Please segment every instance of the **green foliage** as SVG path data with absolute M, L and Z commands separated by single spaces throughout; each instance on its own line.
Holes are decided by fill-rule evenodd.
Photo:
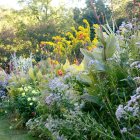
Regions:
M 41 41 L 46 40 L 51 40 L 53 35 L 62 34 L 67 31 L 68 31 L 74 22 L 72 17 L 72 13 L 71 10 L 67 10 L 67 13 L 64 7 L 53 8 L 50 2 L 52 1 L 47 1 L 43 0 L 45 1 L 40 1 L 40 5 L 38 1 L 30 1 L 30 3 L 27 2 L 29 1 L 23 1 L 28 5 L 24 5 L 22 9 L 18 11 L 11 9 L 4 9 L 2 8 L 0 9 L 3 14 L 1 16 L 0 32 L 1 36 L 0 41 L 0 57 L 1 55 L 0 60 L 1 66 L 8 69 L 8 63 L 10 60 L 11 54 L 17 53 L 15 54 L 18 56 L 24 55 L 24 57 L 28 57 L 29 56 L 31 52 L 36 55 L 35 60 L 39 61 L 43 58 L 42 54 L 38 51 L 38 47 Z M 65 10 L 65 14 L 63 14 L 64 12 Z
M 31 118 L 37 115 L 36 108 L 38 100 L 37 98 L 40 94 L 41 93 L 37 90 L 36 90 L 30 86 L 25 86 L 20 88 L 19 89 L 20 93 L 16 96 L 15 97 L 14 101 L 15 103 L 15 107 L 19 114 L 19 115 L 23 120 L 23 122 L 26 122 Z
M 87 68 L 91 66 L 92 64 L 92 68 L 95 70 L 100 71 L 105 71 L 106 67 L 106 62 L 110 59 L 112 58 L 115 53 L 117 49 L 118 45 L 117 39 L 115 35 L 111 29 L 107 23 L 107 27 L 109 28 L 104 27 L 104 28 L 106 32 L 107 33 L 103 33 L 100 29 L 102 28 L 100 27 L 95 28 L 95 31 L 97 35 L 98 41 L 99 39 L 98 47 L 94 49 L 95 50 L 91 52 L 83 49 L 81 49 L 81 51 L 84 56 L 84 60 L 83 60 L 85 64 L 85 68 Z
M 85 19 L 86 27 L 80 26 L 77 31 L 73 26 L 73 32 L 68 32 L 66 37 L 57 36 L 53 37 L 54 42 L 51 42 L 51 35 L 59 33 L 54 31 L 61 29 L 63 25 L 62 22 L 66 19 L 61 16 L 63 10 L 55 14 L 56 10 L 50 6 L 50 1 L 42 0 L 44 1 L 31 0 L 18 14 L 13 11 L 13 15 L 18 17 L 20 12 L 29 12 L 25 17 L 26 21 L 18 20 L 16 21 L 17 27 L 9 27 L 17 31 L 11 33 L 9 39 L 5 39 L 5 35 L 1 40 L 1 44 L 6 44 L 12 46 L 13 42 L 20 43 L 22 48 L 18 47 L 12 51 L 18 50 L 22 52 L 23 47 L 23 54 L 25 50 L 24 46 L 27 42 L 34 46 L 30 48 L 34 55 L 37 51 L 35 58 L 43 60 L 38 63 L 32 63 L 32 54 L 29 59 L 24 56 L 20 57 L 16 56 L 12 56 L 11 62 L 13 65 L 13 70 L 9 75 L 7 90 L 7 96 L 1 98 L 2 112 L 12 114 L 11 119 L 12 117 L 17 120 L 16 128 L 21 125 L 28 128 L 31 134 L 41 139 L 56 140 L 60 139 L 81 140 L 87 140 L 91 139 L 102 140 L 129 140 L 139 138 L 139 118 L 140 80 L 139 41 L 139 30 L 134 30 L 139 28 L 139 24 L 136 20 L 131 23 L 123 23 L 116 34 L 115 31 L 114 22 L 111 29 L 108 23 L 105 26 L 94 24 L 95 37 L 93 41 L 91 41 L 90 34 L 90 26 Z M 65 65 L 57 63 L 68 56 L 73 60 L 72 56 L 69 54 L 76 54 L 82 61 L 81 53 L 79 52 L 80 48 L 84 58 L 81 64 L 76 63 L 71 65 L 67 59 Z M 44 46 L 49 53 L 47 53 L 48 56 L 42 55 L 40 51 L 43 51 Z M 42 41 L 46 36 L 46 27 L 48 27 L 48 35 L 47 42 Z M 99 0 L 95 3 L 100 3 L 100 6 L 105 8 L 103 2 Z M 28 22 L 27 19 L 33 16 L 32 22 Z M 49 58 L 45 60 L 42 59 L 49 57 L 49 56 L 58 60 L 53 60 Z M 41 41 L 40 48 L 38 51 L 40 41 Z M 62 31 L 67 30 L 65 27 Z M 47 13 L 49 9 L 51 13 Z M 2 79 L 6 79 L 3 75 Z M 44 6 L 45 11 L 42 10 Z M 56 19 L 57 15 L 59 20 Z M 56 28 L 51 30 L 52 27 Z M 29 56 L 30 53 L 25 55 Z M 24 2 L 29 2 L 25 0 Z

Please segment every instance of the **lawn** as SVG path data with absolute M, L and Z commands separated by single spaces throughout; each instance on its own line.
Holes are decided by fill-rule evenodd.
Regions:
M 11 130 L 10 128 L 10 124 L 8 120 L 4 118 L 0 117 L 0 140 L 34 140 L 36 139 L 27 134 L 27 131 L 23 130 Z

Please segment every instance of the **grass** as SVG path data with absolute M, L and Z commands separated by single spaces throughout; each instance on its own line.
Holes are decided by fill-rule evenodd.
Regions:
M 37 140 L 31 136 L 26 132 L 28 131 L 22 130 L 14 130 L 10 129 L 10 125 L 9 121 L 5 118 L 0 117 L 0 140 Z

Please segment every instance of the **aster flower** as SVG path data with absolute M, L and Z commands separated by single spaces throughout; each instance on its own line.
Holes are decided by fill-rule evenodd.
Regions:
M 121 117 L 122 119 L 125 113 L 125 109 L 124 111 L 123 105 L 119 105 L 117 109 L 115 114 L 118 120 L 120 121 Z
M 129 66 L 132 68 L 140 68 L 140 61 L 135 61 Z
M 125 127 L 119 131 L 121 131 L 121 133 L 126 133 L 127 132 L 127 128 Z

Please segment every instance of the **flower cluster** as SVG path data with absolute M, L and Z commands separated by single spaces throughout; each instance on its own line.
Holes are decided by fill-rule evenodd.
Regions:
M 6 82 L 4 82 L 0 81 L 0 98 L 4 98 L 6 95 L 6 87 L 8 83 Z
M 116 111 L 116 116 L 119 121 L 123 118 L 123 119 L 127 120 L 129 115 L 135 117 L 140 117 L 140 88 L 139 86 L 136 90 L 136 94 L 132 96 L 131 97 L 131 98 L 127 103 L 125 106 L 121 105 L 119 105 Z
M 129 66 L 132 68 L 138 68 L 139 70 L 140 66 L 140 61 L 135 61 Z
M 68 140 L 64 137 L 66 136 L 60 135 L 58 131 L 60 123 L 64 120 L 58 119 L 53 119 L 51 115 L 50 114 L 46 121 L 45 126 L 52 134 L 54 136 L 56 140 Z
M 85 19 L 84 18 L 83 23 L 86 25 L 84 26 L 79 26 L 77 30 L 75 27 L 73 27 L 71 28 L 71 32 L 67 32 L 65 35 L 65 37 L 58 36 L 54 36 L 52 39 L 54 40 L 51 42 L 44 42 L 44 41 L 40 43 L 41 50 L 42 50 L 48 54 L 49 56 L 52 53 L 58 58 L 59 62 L 62 58 L 71 57 L 72 54 L 73 55 L 73 52 L 78 54 L 74 54 L 76 57 L 76 59 L 78 59 L 79 51 L 80 53 L 80 48 L 82 48 L 86 49 L 90 51 L 93 51 L 97 46 L 99 42 L 97 38 L 97 35 L 94 36 L 96 37 L 92 40 L 91 41 L 90 34 L 90 26 L 87 20 Z M 95 29 L 99 31 L 99 25 L 95 24 L 94 27 Z M 68 59 L 73 59 L 70 61 L 75 62 L 75 58 L 70 58 Z
M 140 77 L 134 77 L 133 79 L 137 85 L 140 85 Z
M 15 99 L 16 107 L 20 115 L 24 117 L 25 121 L 26 121 L 31 118 L 36 116 L 36 107 L 38 103 L 38 97 L 40 96 L 40 92 L 39 90 L 34 88 L 34 87 L 27 85 L 28 86 L 23 85 L 22 87 L 18 88 L 18 92 L 21 93 L 17 95 L 19 96 L 16 96 L 16 101 Z
M 55 77 L 54 79 L 49 82 L 49 87 L 51 91 L 57 91 L 61 92 L 65 91 L 70 87 L 68 85 L 64 83 L 64 81 L 63 77 Z
M 50 95 L 46 97 L 45 102 L 47 105 L 50 105 L 56 101 L 60 102 L 59 101 L 61 96 L 60 95 L 51 93 Z

